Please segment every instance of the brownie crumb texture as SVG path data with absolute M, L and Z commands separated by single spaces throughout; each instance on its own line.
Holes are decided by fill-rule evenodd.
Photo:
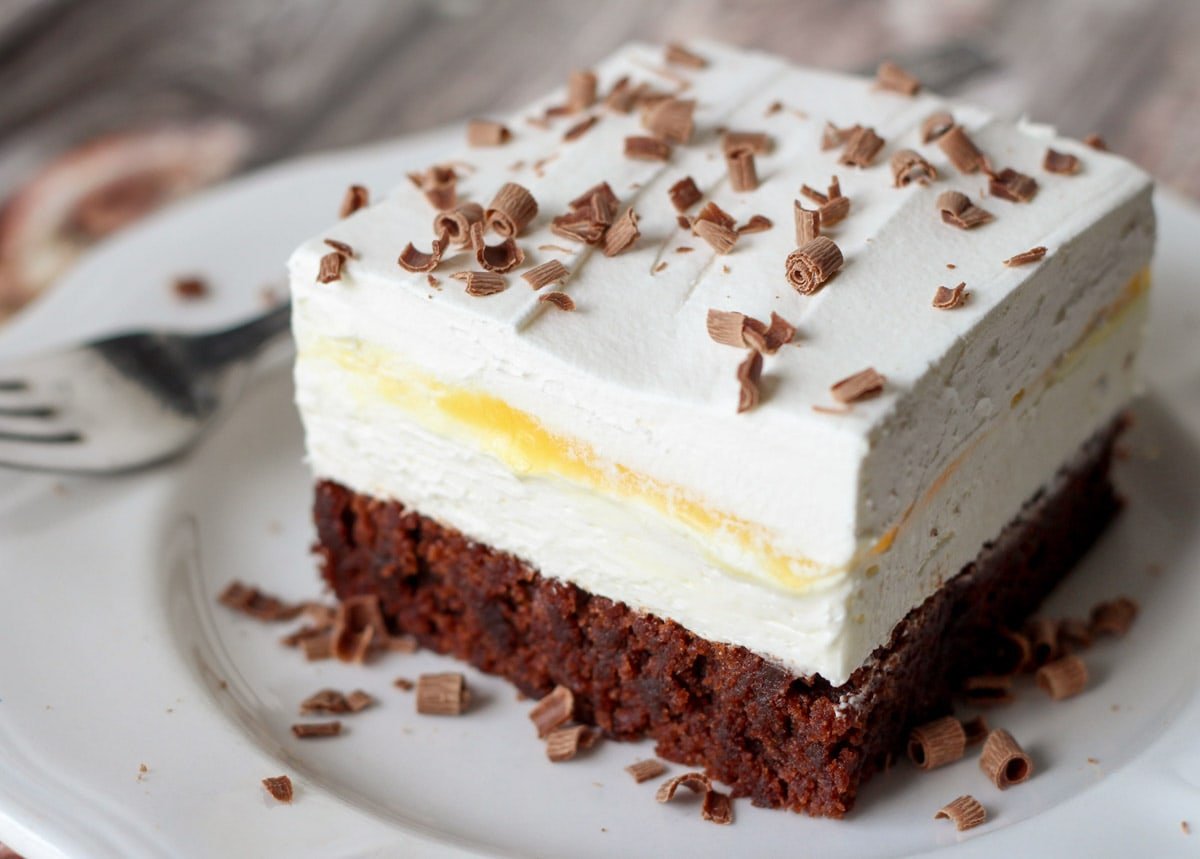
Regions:
M 528 697 L 541 700 L 560 685 L 572 693 L 573 719 L 615 739 L 654 738 L 659 756 L 700 769 L 758 806 L 782 807 L 819 816 L 842 817 L 852 807 L 861 783 L 904 750 L 911 729 L 949 713 L 953 694 L 967 678 L 1006 670 L 990 663 L 1006 630 L 1021 629 L 1027 616 L 1097 538 L 1119 507 L 1108 477 L 1114 442 L 1125 422 L 1119 419 L 1087 443 L 1073 460 L 969 566 L 900 622 L 891 639 L 840 687 L 794 675 L 743 648 L 706 641 L 675 624 L 543 576 L 517 558 L 479 544 L 397 503 L 378 500 L 325 480 L 316 486 L 315 513 L 324 578 L 340 599 L 378 595 L 390 633 L 411 635 L 424 647 L 465 660 L 481 670 L 508 678 Z M 1021 749 L 993 730 L 984 748 L 994 782 L 1019 782 Z M 449 676 L 419 680 L 418 697 L 436 712 L 460 711 L 466 690 Z M 1106 612 L 1104 630 L 1121 631 L 1131 611 L 1124 606 Z M 965 742 L 977 742 L 985 726 L 972 725 Z M 722 819 L 723 803 L 714 799 L 708 812 Z

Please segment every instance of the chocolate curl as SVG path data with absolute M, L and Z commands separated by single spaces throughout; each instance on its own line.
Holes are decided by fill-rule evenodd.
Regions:
M 433 220 L 433 230 L 436 236 L 444 236 L 446 240 L 460 247 L 468 246 L 471 242 L 470 228 L 472 224 L 483 222 L 485 215 L 483 207 L 477 203 L 469 202 L 460 204 L 456 208 L 440 212 Z
M 490 246 L 485 243 L 483 236 L 483 224 L 475 223 L 471 227 L 472 246 L 480 266 L 488 271 L 498 273 L 506 273 L 522 263 L 524 259 L 524 253 L 512 237 L 506 238 L 498 245 Z
M 506 182 L 497 192 L 485 213 L 486 224 L 499 235 L 506 238 L 513 238 L 520 234 L 538 213 L 537 202 L 529 191 L 518 183 Z
M 786 271 L 787 279 L 798 292 L 804 295 L 814 294 L 841 268 L 844 262 L 840 249 L 833 241 L 823 236 L 818 236 L 791 253 L 786 260 Z

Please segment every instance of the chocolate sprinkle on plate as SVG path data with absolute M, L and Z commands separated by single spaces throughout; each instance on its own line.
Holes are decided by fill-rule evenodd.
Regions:
M 588 747 L 594 739 L 589 729 L 581 724 L 569 727 L 558 728 L 550 732 L 546 739 L 546 753 L 549 760 L 555 763 L 569 761 L 575 757 L 579 749 Z
M 950 802 L 936 813 L 934 819 L 947 819 L 954 822 L 958 831 L 968 830 L 983 824 L 986 820 L 986 811 L 980 802 L 970 795 L 963 795 Z
M 294 796 L 294 789 L 291 779 L 286 775 L 274 777 L 269 777 L 262 779 L 262 783 L 265 788 L 272 798 L 281 803 L 292 803 Z
M 1032 761 L 1015 740 L 1010 733 L 1002 729 L 996 729 L 989 734 L 984 744 L 979 761 L 980 768 L 994 785 L 1002 790 L 1025 781 L 1032 775 L 1033 769 Z
M 429 715 L 460 715 L 465 709 L 469 696 L 465 678 L 461 673 L 453 672 L 425 674 L 419 676 L 416 689 L 416 709 L 418 713 Z
M 206 297 L 211 292 L 206 280 L 198 276 L 176 277 L 173 283 L 173 291 L 179 297 L 186 300 L 194 300 Z
M 667 767 L 660 761 L 656 759 L 645 759 L 637 762 L 626 767 L 625 770 L 634 778 L 635 782 L 639 784 L 651 779 L 656 778 L 667 771 Z
M 300 723 L 291 725 L 291 729 L 296 738 L 306 739 L 332 737 L 340 735 L 342 728 L 341 722 L 337 720 L 315 723 Z

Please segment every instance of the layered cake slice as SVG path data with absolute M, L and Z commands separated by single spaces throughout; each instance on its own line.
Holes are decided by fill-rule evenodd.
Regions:
M 472 121 L 461 147 L 370 206 L 362 188 L 349 191 L 342 218 L 292 256 L 297 396 L 316 482 L 315 514 L 325 578 L 340 598 L 377 595 L 388 625 L 541 696 L 560 683 L 574 691 L 578 716 L 617 738 L 652 736 L 664 757 L 701 766 L 757 803 L 841 817 L 865 777 L 884 766 L 911 724 L 947 712 L 956 682 L 987 667 L 1000 632 L 1019 624 L 1100 533 L 1117 507 L 1107 475 L 1113 445 L 1134 387 L 1155 225 L 1148 177 L 1120 157 L 918 91 L 918 83 L 889 65 L 875 81 L 801 69 L 761 54 L 705 44 L 687 49 L 632 46 L 508 119 Z

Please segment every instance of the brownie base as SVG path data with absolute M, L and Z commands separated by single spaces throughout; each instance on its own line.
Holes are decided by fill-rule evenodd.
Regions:
M 325 480 L 316 486 L 315 517 L 324 578 L 339 598 L 377 594 L 392 631 L 413 634 L 424 647 L 462 659 L 487 672 L 506 677 L 527 695 L 539 697 L 560 683 L 574 691 L 578 718 L 619 739 L 653 736 L 660 756 L 705 770 L 757 805 L 788 808 L 819 816 L 842 817 L 852 806 L 860 784 L 902 748 L 909 726 L 950 711 L 952 693 L 963 677 L 993 670 L 1002 629 L 1017 628 L 1103 531 L 1120 506 L 1108 477 L 1114 442 L 1124 423 L 1119 419 L 1084 445 L 1076 456 L 968 566 L 898 624 L 890 640 L 840 688 L 817 678 L 798 677 L 744 648 L 704 640 L 676 624 L 544 576 L 516 557 L 477 543 L 395 502 L 378 500 Z

